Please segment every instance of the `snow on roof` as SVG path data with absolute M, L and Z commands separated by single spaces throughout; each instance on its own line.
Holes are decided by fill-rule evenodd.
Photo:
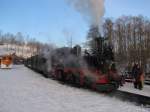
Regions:
M 15 52 L 12 50 L 8 50 L 4 49 L 1 45 L 0 47 L 0 56 L 13 54 Z

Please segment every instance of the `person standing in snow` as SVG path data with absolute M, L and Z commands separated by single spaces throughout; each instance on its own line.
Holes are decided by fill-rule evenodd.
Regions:
M 136 88 L 142 90 L 143 86 L 144 78 L 144 74 L 142 68 L 138 65 L 140 64 L 135 64 L 132 69 L 132 74 L 134 81 L 134 88 Z
M 134 86 L 134 88 L 137 88 L 137 79 L 138 71 L 138 67 L 137 66 L 139 65 L 135 64 L 134 65 L 132 69 L 132 72 L 131 73 L 134 80 L 133 82 Z
M 137 78 L 137 88 L 141 90 L 143 89 L 144 83 L 144 73 L 141 67 L 138 65 L 137 67 L 138 71 Z

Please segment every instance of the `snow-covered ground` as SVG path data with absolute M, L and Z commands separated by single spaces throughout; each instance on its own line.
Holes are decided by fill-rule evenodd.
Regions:
M 0 69 L 0 112 L 149 112 L 150 110 L 147 109 L 143 107 L 137 106 L 133 104 L 128 102 L 124 102 L 117 99 L 108 97 L 105 95 L 94 92 L 89 91 L 87 90 L 76 88 L 61 84 L 56 81 L 42 77 L 41 75 L 36 73 L 21 65 L 22 66 L 14 66 L 13 69 L 9 70 L 5 69 Z
M 134 88 L 133 83 L 126 83 L 123 87 L 119 88 L 119 90 L 128 92 L 133 93 L 134 93 L 146 96 L 150 97 L 150 85 L 144 85 L 144 88 L 142 90 L 136 89 Z

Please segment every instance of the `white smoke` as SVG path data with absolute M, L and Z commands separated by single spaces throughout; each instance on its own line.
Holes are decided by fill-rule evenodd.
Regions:
M 88 22 L 89 24 L 90 22 L 90 25 L 98 27 L 100 27 L 102 22 L 102 18 L 104 14 L 104 1 L 106 0 L 66 0 L 67 2 L 68 3 L 72 5 Z
M 53 52 L 56 48 L 56 46 L 52 44 L 43 44 L 45 45 L 41 46 L 41 49 L 38 55 L 40 56 L 38 57 L 44 57 L 46 60 L 46 64 L 47 68 L 46 69 L 47 71 L 51 71 L 52 67 L 50 66 L 52 65 L 51 62 L 51 57 Z

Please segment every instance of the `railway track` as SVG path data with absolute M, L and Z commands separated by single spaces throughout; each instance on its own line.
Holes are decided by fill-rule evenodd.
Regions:
M 137 105 L 143 105 L 148 108 L 150 108 L 150 97 L 148 96 L 146 96 L 142 95 L 129 92 L 125 91 L 117 90 L 114 91 L 110 93 L 105 94 L 110 97 L 114 97 L 123 101 L 126 101 L 134 103 Z M 71 86 L 73 86 L 77 87 L 78 86 L 72 85 Z M 70 86 L 69 84 L 68 85 Z
M 142 105 L 148 108 L 150 108 L 150 97 L 148 96 L 146 96 L 142 95 L 129 92 L 125 91 L 117 90 L 109 94 L 110 97 L 114 97 L 118 98 L 123 101 L 128 101 L 136 104 L 137 105 Z

